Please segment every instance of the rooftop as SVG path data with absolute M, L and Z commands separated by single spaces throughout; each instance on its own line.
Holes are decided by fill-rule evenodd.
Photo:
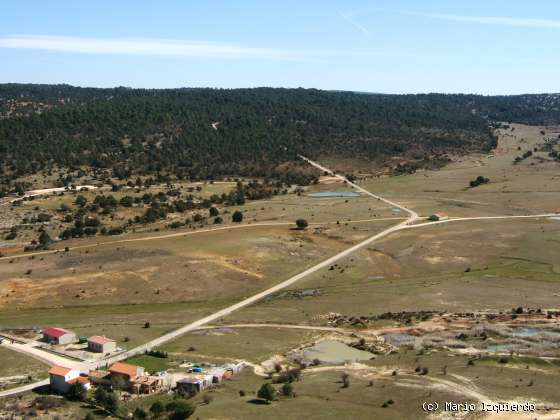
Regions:
M 42 333 L 49 336 L 58 338 L 68 333 L 73 333 L 70 331 L 62 328 L 54 327 L 48 327 L 50 328 L 43 329 Z
M 130 377 L 134 377 L 138 375 L 138 371 L 139 367 L 138 366 L 120 362 L 117 362 L 111 366 L 109 370 L 111 373 L 115 373 L 127 375 Z
M 85 377 L 79 376 L 68 381 L 67 383 L 69 384 L 80 383 L 83 385 L 85 385 L 89 383 L 89 379 Z
M 108 343 L 115 342 L 115 340 L 108 338 L 104 336 L 92 336 L 88 338 L 88 342 L 90 342 L 102 345 Z
M 59 366 L 53 366 L 49 371 L 48 373 L 51 375 L 60 376 L 65 376 L 69 371 L 70 373 L 71 369 L 65 367 Z

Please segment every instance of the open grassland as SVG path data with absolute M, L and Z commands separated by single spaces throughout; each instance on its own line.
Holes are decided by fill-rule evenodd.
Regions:
M 368 224 L 343 224 L 322 228 L 311 228 L 304 232 L 293 230 L 289 226 L 271 227 L 256 227 L 205 232 L 196 235 L 178 236 L 120 244 L 111 244 L 41 256 L 0 261 L 0 293 L 3 297 L 2 306 L 6 309 L 30 307 L 126 304 L 138 304 L 240 298 L 253 291 L 259 290 L 290 276 L 371 234 Z M 389 222 L 370 223 L 380 230 Z
M 312 225 L 305 231 L 295 231 L 291 225 L 269 226 L 255 226 L 206 232 L 188 230 L 176 231 L 153 239 L 146 234 L 130 235 L 123 240 L 147 238 L 141 241 L 121 242 L 122 238 L 104 238 L 107 242 L 90 239 L 69 241 L 70 251 L 19 258 L 5 258 L 0 261 L 0 294 L 3 298 L 1 302 L 0 323 L 3 327 L 38 327 L 57 325 L 73 329 L 80 335 L 103 334 L 118 340 L 121 347 L 130 348 L 226 306 L 282 280 L 351 245 L 396 222 L 395 220 L 381 220 Z M 150 328 L 143 328 L 146 322 L 150 323 Z
M 402 231 L 386 238 L 342 260 L 335 266 L 318 271 L 291 287 L 291 291 L 315 291 L 313 295 L 299 297 L 293 293 L 276 296 L 232 315 L 227 322 L 281 322 L 310 323 L 325 322 L 318 316 L 333 312 L 355 315 L 379 314 L 387 311 L 422 310 L 467 311 L 487 309 L 506 310 L 520 306 L 529 307 L 556 308 L 559 291 L 560 267 L 557 256 L 560 252 L 560 221 L 547 219 L 535 220 L 516 220 L 499 221 L 462 221 Z
M 313 342 L 324 334 L 314 331 L 267 327 L 263 328 L 225 328 L 214 330 L 200 330 L 185 335 L 161 347 L 161 350 L 168 352 L 170 357 L 188 360 L 219 361 L 240 359 L 259 364 L 274 355 L 281 354 L 298 347 L 303 344 Z
M 556 128 L 531 127 L 520 125 L 512 125 L 516 130 L 498 130 L 499 139 L 498 148 L 488 155 L 471 155 L 460 158 L 440 170 L 432 171 L 419 171 L 412 175 L 376 178 L 370 177 L 360 182 L 361 186 L 371 191 L 410 207 L 423 215 L 444 212 L 452 216 L 508 215 L 554 212 L 560 211 L 558 196 L 560 192 L 559 163 L 551 160 L 546 152 L 538 151 L 546 138 L 557 137 L 560 130 Z M 469 189 L 469 182 L 480 175 L 490 179 L 490 183 Z M 513 160 L 527 151 L 531 151 L 533 155 L 517 164 Z M 541 130 L 545 130 L 545 135 L 541 134 Z
M 3 379 L 5 378 L 17 376 L 30 376 L 33 381 L 47 377 L 48 366 L 32 358 L 20 353 L 0 347 L 0 387 L 3 387 Z

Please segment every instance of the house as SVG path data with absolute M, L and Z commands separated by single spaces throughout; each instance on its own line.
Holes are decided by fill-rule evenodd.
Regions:
M 77 337 L 75 333 L 71 331 L 61 328 L 54 327 L 50 327 L 42 330 L 43 341 L 52 344 L 58 345 L 69 344 L 77 341 Z
M 176 382 L 176 386 L 178 391 L 182 391 L 189 395 L 191 395 L 202 391 L 205 387 L 203 378 L 195 376 L 191 376 L 193 377 L 184 378 Z
M 131 381 L 131 390 L 136 394 L 148 394 L 152 393 L 157 392 L 163 388 L 163 378 L 159 377 L 151 376 L 137 376 L 136 379 Z
M 212 381 L 214 383 L 219 383 L 223 381 L 225 374 L 226 376 L 226 369 L 222 368 L 215 368 L 209 373 L 211 373 L 213 378 Z
M 116 351 L 116 341 L 111 339 L 104 336 L 93 336 L 88 338 L 87 342 L 88 344 L 88 349 L 93 352 L 102 353 L 108 353 Z
M 116 388 L 129 389 L 132 387 L 134 381 L 140 376 L 144 376 L 144 368 L 139 366 L 129 364 L 120 362 L 117 362 L 111 366 L 109 370 L 110 376 L 111 385 Z
M 214 382 L 214 375 L 211 373 L 207 373 L 202 375 L 203 383 L 205 388 L 212 386 Z
M 79 370 L 71 369 L 59 366 L 53 366 L 49 371 L 49 379 L 51 388 L 56 391 L 63 393 L 66 393 L 70 387 L 70 381 L 74 380 L 80 376 Z
M 232 375 L 234 375 L 240 373 L 242 369 L 243 369 L 245 365 L 241 362 L 239 363 L 227 363 L 227 364 L 223 366 L 226 370 L 226 371 L 230 371 Z

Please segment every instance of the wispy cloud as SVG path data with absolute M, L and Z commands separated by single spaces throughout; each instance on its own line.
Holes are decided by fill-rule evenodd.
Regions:
M 363 34 L 367 36 L 371 36 L 371 32 L 366 28 L 355 20 L 354 17 L 357 13 L 358 12 L 348 11 L 346 12 L 339 12 L 339 15 L 345 20 L 353 26 L 359 31 Z
M 481 24 L 502 25 L 535 28 L 549 28 L 560 29 L 560 20 L 527 18 L 505 17 L 473 16 L 455 15 L 432 13 L 402 12 L 404 14 L 431 18 L 452 21 L 464 22 Z
M 0 48 L 45 50 L 72 53 L 95 54 L 134 55 L 167 56 L 190 57 L 248 59 L 253 58 L 263 59 L 292 60 L 298 59 L 299 54 L 291 51 L 265 48 L 248 47 L 227 43 L 182 40 L 130 38 L 120 39 L 92 38 L 37 35 L 11 35 L 0 37 Z
M 30 35 L 14 35 L 0 36 L 0 49 L 28 49 L 80 54 L 118 55 L 158 56 L 181 57 L 196 57 L 214 59 L 248 59 L 294 61 L 319 60 L 326 60 L 330 58 L 351 57 L 399 56 L 408 55 L 392 51 L 388 52 L 382 51 L 344 49 L 340 50 L 317 49 L 309 50 L 263 48 L 243 46 L 231 43 L 164 39 L 120 38 L 116 39 L 108 38 L 93 38 L 39 35 Z

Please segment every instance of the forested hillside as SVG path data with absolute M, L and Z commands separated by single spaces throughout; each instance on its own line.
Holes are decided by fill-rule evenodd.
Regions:
M 384 95 L 297 89 L 274 89 L 268 88 L 228 90 L 202 89 L 146 90 L 120 88 L 111 89 L 77 88 L 65 85 L 0 85 L 0 145 L 1 173 L 10 177 L 34 172 L 56 165 L 70 167 L 81 165 L 112 169 L 117 176 L 162 172 L 170 172 L 190 179 L 205 179 L 228 175 L 273 176 L 299 153 L 317 158 L 323 156 L 358 157 L 381 162 L 393 156 L 424 160 L 447 153 L 461 153 L 492 148 L 496 142 L 488 123 L 494 120 L 509 120 L 528 123 L 559 121 L 558 96 L 546 95 L 548 106 L 543 106 L 545 95 L 506 97 L 484 97 L 469 95 Z

